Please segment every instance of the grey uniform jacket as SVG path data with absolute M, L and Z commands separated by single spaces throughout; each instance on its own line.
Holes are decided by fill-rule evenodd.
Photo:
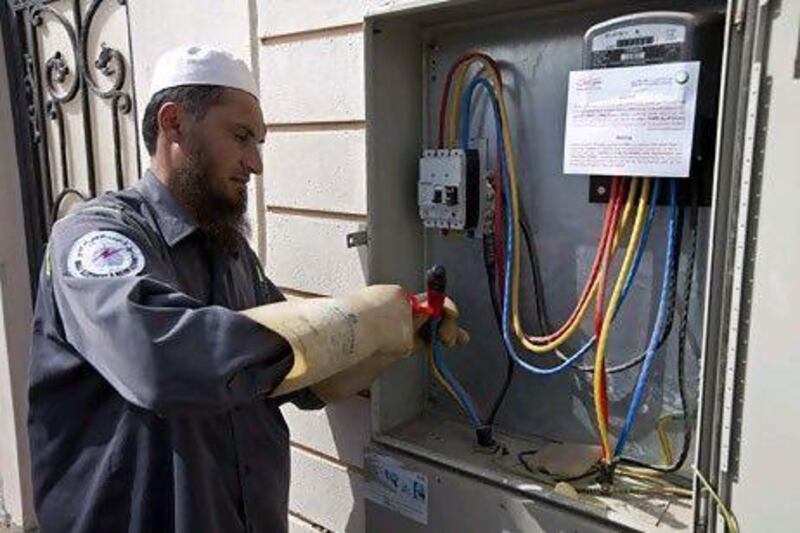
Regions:
M 290 369 L 294 359 L 287 343 L 279 336 L 234 311 L 284 299 L 263 273 L 256 257 L 242 237 L 232 253 L 214 248 L 156 177 L 149 171 L 137 185 L 119 193 L 108 193 L 55 224 L 41 276 L 33 329 L 29 395 L 29 428 L 36 511 L 43 532 L 277 532 L 286 531 L 289 472 L 288 431 L 276 401 L 266 397 Z M 303 408 L 317 408 L 322 404 L 309 391 L 290 398 Z

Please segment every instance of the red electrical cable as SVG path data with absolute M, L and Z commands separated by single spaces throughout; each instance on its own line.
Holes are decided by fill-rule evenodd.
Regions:
M 500 303 L 502 304 L 504 294 L 503 285 L 505 277 L 505 224 L 503 206 L 504 199 L 502 182 L 503 174 L 501 144 L 498 138 L 497 147 L 497 156 L 495 176 L 493 181 L 494 197 L 494 235 L 495 233 L 494 248 L 496 271 L 497 279 L 496 277 L 497 292 L 500 297 Z
M 599 415 L 604 421 L 606 428 L 609 424 L 609 414 L 607 388 L 607 375 L 605 362 L 602 362 L 600 370 L 601 371 L 600 378 L 600 387 L 602 392 L 597 403 Z M 604 450 L 601 459 L 603 463 L 608 464 L 611 458 L 606 456 L 605 448 Z
M 600 332 L 604 317 L 604 304 L 606 288 L 606 281 L 611 261 L 612 242 L 609 240 L 602 251 L 600 284 L 595 302 L 595 314 L 593 326 L 595 335 L 599 338 Z M 621 206 L 624 202 L 627 190 L 627 181 L 621 183 L 618 178 L 614 178 L 612 181 L 609 203 L 613 204 L 613 210 L 610 233 L 614 235 L 618 223 L 619 213 Z
M 604 319 L 604 301 L 605 297 L 606 281 L 612 257 L 613 239 L 609 239 L 602 253 L 600 286 L 595 304 L 594 331 L 595 337 L 599 339 Z M 613 235 L 619 222 L 619 215 L 622 204 L 625 203 L 628 190 L 628 181 L 615 177 L 612 182 L 609 204 L 614 204 L 611 225 L 612 229 L 611 234 Z M 607 374 L 604 360 L 596 371 L 600 372 L 600 386 L 601 394 L 597 399 L 598 413 L 600 418 L 604 420 L 607 428 L 609 421 L 608 399 L 607 392 Z M 609 458 L 604 455 L 603 460 L 608 462 Z
M 610 200 L 607 205 L 600 237 L 596 253 L 589 276 L 578 300 L 578 302 L 572 313 L 569 317 L 556 331 L 543 336 L 528 336 L 528 339 L 540 343 L 546 343 L 561 336 L 574 322 L 577 318 L 579 312 L 590 295 L 592 287 L 600 272 L 601 260 L 607 247 L 610 247 L 616 227 L 616 219 L 618 215 L 619 206 L 617 202 Z

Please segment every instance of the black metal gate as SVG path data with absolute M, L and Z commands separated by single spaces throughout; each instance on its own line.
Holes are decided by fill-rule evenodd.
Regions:
M 127 30 L 127 0 L 5 0 L 0 7 L 0 26 L 3 36 L 12 102 L 32 286 L 34 290 L 50 226 L 57 217 L 63 202 L 70 197 L 85 200 L 97 195 L 99 183 L 96 166 L 98 151 L 112 149 L 114 157 L 114 177 L 116 188 L 123 188 L 126 179 L 122 161 L 121 116 L 133 114 L 135 124 L 134 99 L 124 89 L 131 67 L 131 57 L 126 58 L 121 51 L 103 43 L 90 51 L 90 33 L 101 7 L 124 10 Z M 70 143 L 83 143 L 79 152 L 85 159 L 85 190 L 80 190 L 75 176 L 70 175 L 68 140 L 64 117 L 66 109 L 81 116 L 82 138 L 69 138 Z M 104 102 L 112 121 L 113 143 L 95 143 L 93 139 L 94 118 L 89 98 L 97 98 Z M 67 34 L 69 47 L 42 57 L 39 34 L 47 24 L 56 24 Z M 56 135 L 48 135 L 48 121 L 52 121 Z M 59 160 L 59 169 L 54 169 L 50 157 Z M 66 16 L 64 7 L 71 8 L 71 17 Z M 125 36 L 130 49 L 130 34 Z M 138 166 L 138 142 L 135 157 Z

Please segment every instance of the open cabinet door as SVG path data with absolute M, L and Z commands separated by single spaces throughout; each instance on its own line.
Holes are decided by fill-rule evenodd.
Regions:
M 791 460 L 800 442 L 795 380 L 800 374 L 800 363 L 792 319 L 793 304 L 800 295 L 800 238 L 800 212 L 789 203 L 800 198 L 798 131 L 800 120 L 800 2 L 753 1 L 733 2 L 727 65 L 727 88 L 722 105 L 729 107 L 724 114 L 718 164 L 720 173 L 731 177 L 717 192 L 720 206 L 714 217 L 716 245 L 710 272 L 719 276 L 710 282 L 704 371 L 700 412 L 697 465 L 736 515 L 742 531 L 784 530 L 795 518 L 796 501 L 800 501 L 800 489 L 792 473 L 798 469 Z M 725 531 L 726 526 L 710 497 L 696 484 L 695 529 L 702 531 Z
M 752 70 L 762 72 L 759 93 L 759 115 L 755 129 L 751 193 L 753 202 L 761 204 L 750 209 L 758 227 L 752 227 L 750 273 L 745 270 L 750 313 L 742 316 L 741 341 L 747 352 L 735 372 L 737 394 L 733 399 L 727 424 L 731 432 L 727 461 L 719 464 L 731 483 L 731 505 L 737 511 L 742 531 L 778 530 L 795 521 L 800 492 L 794 473 L 799 471 L 794 459 L 800 440 L 800 430 L 796 380 L 800 373 L 793 303 L 800 299 L 800 240 L 797 234 L 800 229 L 800 211 L 791 203 L 800 198 L 800 154 L 798 140 L 800 118 L 800 1 L 762 2 L 759 11 L 759 34 L 761 53 L 752 61 Z

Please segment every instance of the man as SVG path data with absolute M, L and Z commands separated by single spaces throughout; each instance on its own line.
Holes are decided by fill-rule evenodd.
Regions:
M 143 122 L 143 139 L 152 159 L 151 168 L 134 187 L 96 199 L 54 225 L 42 271 L 34 323 L 29 398 L 29 426 L 36 510 L 42 531 L 219 532 L 286 531 L 289 470 L 288 432 L 278 406 L 288 400 L 303 408 L 316 408 L 365 387 L 381 369 L 409 353 L 424 319 L 412 320 L 410 305 L 400 287 L 371 287 L 346 298 L 287 303 L 265 274 L 245 239 L 247 186 L 251 175 L 263 172 L 259 146 L 266 136 L 256 86 L 245 64 L 222 51 L 195 46 L 171 50 L 158 61 Z M 460 340 L 452 307 L 440 330 L 443 342 L 452 345 Z

